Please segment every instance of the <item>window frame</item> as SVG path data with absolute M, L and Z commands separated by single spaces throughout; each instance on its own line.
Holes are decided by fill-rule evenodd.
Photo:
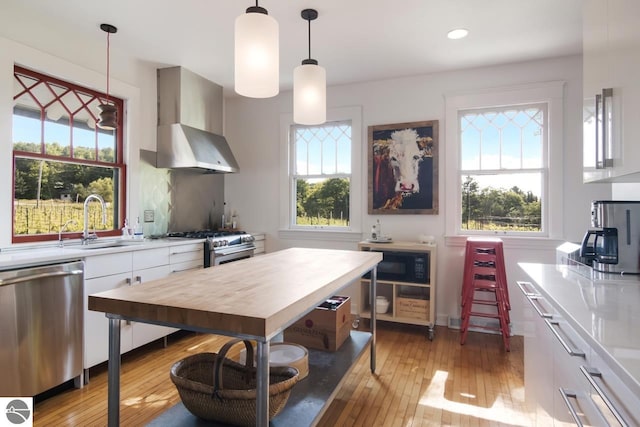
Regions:
M 522 231 L 500 230 L 496 231 L 482 230 L 473 230 L 462 228 L 462 200 L 460 204 L 460 221 L 456 224 L 459 234 L 479 235 L 496 234 L 530 237 L 547 236 L 547 225 L 544 213 L 547 203 L 549 184 L 549 106 L 547 102 L 539 102 L 535 103 L 515 104 L 479 108 L 459 109 L 457 117 L 458 131 L 459 165 L 458 172 L 458 186 L 460 190 L 466 176 L 495 175 L 513 175 L 531 173 L 541 173 L 541 231 Z M 528 108 L 538 108 L 542 110 L 544 118 L 543 124 L 542 159 L 540 167 L 534 168 L 529 167 L 511 168 L 486 168 L 474 169 L 462 169 L 462 137 L 461 120 L 464 115 L 475 112 L 480 113 L 497 112 L 501 113 L 511 109 L 523 110 Z M 500 143 L 500 159 L 505 151 Z M 459 196 L 463 196 L 460 191 Z
M 554 81 L 507 87 L 492 88 L 471 92 L 446 94 L 445 99 L 447 144 L 446 149 L 446 178 L 447 194 L 446 205 L 448 214 L 445 221 L 447 236 L 487 235 L 505 237 L 559 239 L 563 234 L 562 214 L 563 200 L 563 141 L 564 137 L 563 124 L 564 96 L 565 81 Z M 547 104 L 547 138 L 546 145 L 547 175 L 543 177 L 541 221 L 543 232 L 473 231 L 462 229 L 462 209 L 461 196 L 462 186 L 461 143 L 459 115 L 461 111 L 526 105 L 531 104 Z M 506 169 L 504 173 L 513 173 L 513 170 Z
M 12 157 L 12 178 L 11 191 L 12 199 L 15 199 L 15 170 L 16 158 L 22 158 L 101 167 L 106 167 L 120 170 L 118 182 L 118 198 L 114 201 L 117 205 L 114 215 L 114 230 L 95 231 L 98 236 L 115 236 L 120 234 L 119 224 L 126 215 L 127 203 L 127 165 L 125 161 L 124 123 L 125 109 L 124 99 L 111 95 L 107 95 L 99 91 L 83 86 L 69 82 L 14 64 L 13 71 L 15 80 L 15 74 L 25 75 L 49 83 L 79 91 L 96 97 L 102 102 L 108 100 L 115 105 L 118 110 L 117 117 L 117 122 L 115 152 L 115 158 L 113 163 L 97 160 L 89 160 L 45 154 L 45 143 L 41 141 L 41 153 L 17 150 L 11 149 Z M 57 233 L 31 235 L 16 235 L 14 226 L 15 218 L 15 210 L 12 206 L 11 213 L 11 243 L 29 243 L 50 241 L 59 239 Z M 63 233 L 68 238 L 81 238 L 81 232 Z M 55 96 L 53 100 L 57 100 L 62 96 Z M 73 152 L 73 145 L 70 140 L 71 151 Z
M 362 234 L 361 228 L 362 196 L 364 192 L 362 181 L 362 115 L 360 107 L 345 107 L 328 109 L 326 122 L 351 122 L 351 164 L 349 204 L 349 226 L 345 227 L 321 226 L 302 226 L 295 224 L 296 188 L 294 187 L 293 170 L 294 154 L 291 149 L 293 143 L 292 138 L 292 128 L 299 125 L 294 123 L 292 113 L 282 114 L 280 122 L 280 157 L 281 161 L 280 194 L 279 237 L 285 239 L 300 239 L 337 240 L 357 242 L 361 240 Z
M 353 178 L 351 173 L 344 173 L 336 172 L 332 174 L 323 174 L 321 170 L 319 174 L 309 174 L 303 175 L 297 173 L 296 162 L 297 156 L 295 135 L 298 129 L 309 128 L 320 128 L 332 124 L 336 127 L 344 125 L 349 125 L 351 132 L 350 151 L 353 152 L 353 137 L 351 120 L 342 120 L 338 121 L 327 121 L 320 125 L 312 125 L 312 126 L 293 124 L 289 127 L 290 131 L 289 140 L 290 163 L 289 167 L 290 195 L 290 208 L 289 218 L 290 222 L 289 229 L 310 230 L 315 230 L 350 231 L 351 225 L 344 227 L 334 226 L 314 225 L 306 226 L 297 224 L 297 185 L 296 181 L 299 179 L 320 179 L 349 178 L 350 199 L 353 191 L 351 183 Z M 351 211 L 349 211 L 349 224 L 351 224 Z M 324 151 L 321 157 L 324 161 Z

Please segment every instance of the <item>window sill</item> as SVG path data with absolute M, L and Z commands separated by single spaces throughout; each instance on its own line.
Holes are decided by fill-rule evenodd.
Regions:
M 320 230 L 283 229 L 280 229 L 278 233 L 280 239 L 296 239 L 315 240 L 334 241 L 355 242 L 360 242 L 363 238 L 361 232 L 355 231 Z
M 499 237 L 503 242 L 504 248 L 520 249 L 543 250 L 555 250 L 560 245 L 565 242 L 564 240 L 554 239 L 546 237 L 534 237 L 512 236 L 476 235 L 457 235 L 453 236 L 445 236 L 445 245 L 448 247 L 464 247 L 468 237 L 479 238 L 492 238 Z

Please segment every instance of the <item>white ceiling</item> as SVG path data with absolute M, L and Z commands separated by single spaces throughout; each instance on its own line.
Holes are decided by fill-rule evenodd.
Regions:
M 307 22 L 300 17 L 300 10 L 307 8 L 317 8 L 320 17 L 311 23 L 312 55 L 327 71 L 328 85 L 375 80 L 581 53 L 581 0 L 264 0 L 259 2 L 279 22 L 281 90 L 291 89 L 293 70 L 307 55 Z M 98 27 L 104 22 L 118 26 L 118 33 L 111 37 L 111 52 L 134 57 L 158 67 L 180 65 L 222 85 L 228 95 L 233 93 L 233 35 L 235 18 L 255 3 L 245 0 L 0 0 L 0 35 L 44 50 L 54 37 L 76 37 L 104 45 L 107 36 Z M 464 26 L 471 32 L 466 39 L 452 41 L 446 38 L 447 30 Z

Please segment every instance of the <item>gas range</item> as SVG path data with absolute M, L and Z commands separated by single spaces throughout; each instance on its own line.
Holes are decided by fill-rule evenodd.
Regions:
M 249 233 L 243 231 L 231 230 L 196 230 L 198 231 L 176 232 L 168 233 L 167 237 L 172 238 L 205 239 L 205 255 L 204 264 L 205 268 L 253 256 L 255 248 L 254 242 L 255 238 Z

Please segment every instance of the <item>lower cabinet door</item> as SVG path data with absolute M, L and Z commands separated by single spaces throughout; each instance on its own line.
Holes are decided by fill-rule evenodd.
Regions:
M 136 322 L 132 322 L 132 343 L 133 349 L 158 339 L 177 331 L 177 329 L 168 327 L 149 324 Z M 142 283 L 166 277 L 170 274 L 171 269 L 169 265 L 163 265 L 161 266 L 134 271 L 132 277 L 134 286 L 138 285 Z
M 84 321 L 84 370 L 108 360 L 108 330 L 109 322 L 104 313 L 88 310 L 88 295 L 113 289 L 124 286 L 130 286 L 131 280 L 131 274 L 129 272 L 119 274 L 94 278 L 85 280 L 84 311 L 85 316 Z M 124 353 L 132 349 L 131 326 L 121 321 L 121 353 Z

